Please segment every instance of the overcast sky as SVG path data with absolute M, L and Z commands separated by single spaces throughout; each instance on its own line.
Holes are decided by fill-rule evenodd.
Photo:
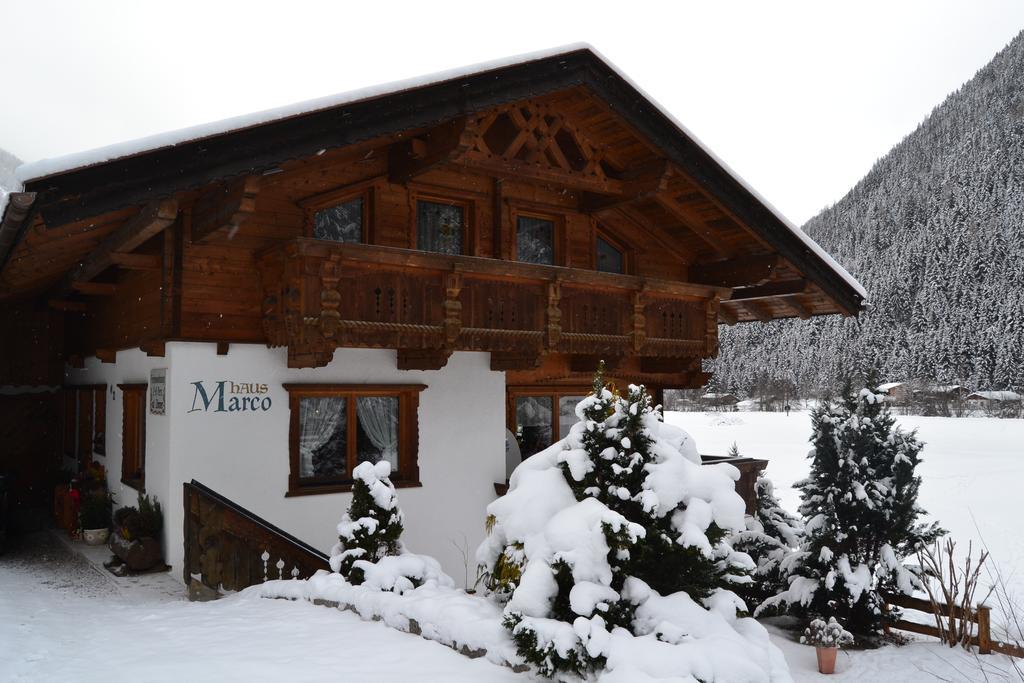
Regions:
M 0 0 L 4 73 L 0 109 L 0 145 L 28 162 L 344 91 L 578 41 L 588 41 L 625 72 L 798 225 L 845 194 L 891 146 L 911 131 L 944 97 L 968 79 L 1024 27 L 1024 2 L 1007 0 L 847 2 L 651 2 L 493 2 L 341 3 L 204 1 L 89 3 Z

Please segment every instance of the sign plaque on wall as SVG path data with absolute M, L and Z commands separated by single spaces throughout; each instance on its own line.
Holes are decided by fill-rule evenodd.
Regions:
M 156 415 L 165 415 L 167 394 L 166 378 L 167 370 L 166 368 L 151 369 L 150 380 L 150 413 Z

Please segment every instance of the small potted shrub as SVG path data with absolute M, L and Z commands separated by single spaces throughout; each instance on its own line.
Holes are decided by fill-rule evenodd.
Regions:
M 108 493 L 99 492 L 85 496 L 82 500 L 79 515 L 79 521 L 85 543 L 89 545 L 101 545 L 107 543 L 109 536 L 109 529 L 111 522 L 112 499 Z
M 819 672 L 823 674 L 834 674 L 838 648 L 853 642 L 853 636 L 832 616 L 827 622 L 820 618 L 813 619 L 800 638 L 801 643 L 815 646 L 816 650 Z
M 163 522 L 161 506 L 156 499 L 140 493 L 138 499 L 137 507 L 126 506 L 119 509 L 114 515 L 115 534 L 110 537 L 110 548 L 115 557 L 110 565 L 115 574 L 124 575 L 129 571 L 142 572 L 161 564 L 163 560 L 160 538 Z

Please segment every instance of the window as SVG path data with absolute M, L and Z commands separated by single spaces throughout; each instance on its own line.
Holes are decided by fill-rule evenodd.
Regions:
M 385 460 L 391 463 L 393 482 L 398 486 L 418 485 L 418 429 L 417 418 L 419 393 L 424 387 L 420 385 L 315 385 L 287 384 L 291 412 L 289 496 L 351 490 L 353 469 L 360 463 Z
M 624 250 L 608 239 L 599 234 L 596 239 L 596 268 L 599 272 L 626 274 L 626 262 Z
M 357 196 L 346 201 L 318 210 L 314 213 L 313 238 L 341 242 L 364 242 L 364 232 L 365 200 L 364 196 Z
M 63 423 L 63 451 L 66 456 L 78 459 L 83 467 L 91 461 L 93 455 L 105 456 L 105 426 L 106 420 L 105 411 L 106 385 L 88 385 L 75 387 L 65 387 L 64 392 Z
M 465 229 L 465 206 L 457 203 L 446 203 L 424 200 L 417 200 L 417 249 L 451 255 L 462 255 Z
M 147 384 L 121 384 L 123 403 L 122 408 L 122 455 L 121 482 L 140 491 L 144 491 L 145 475 L 146 414 Z
M 514 424 L 510 426 L 517 440 L 522 458 L 526 458 L 546 448 L 555 442 L 568 436 L 570 429 L 577 421 L 575 410 L 576 406 L 586 395 L 585 390 L 574 388 L 545 390 L 534 388 L 525 388 L 521 390 L 510 390 L 510 406 L 513 410 Z
M 516 252 L 517 260 L 522 262 L 546 265 L 555 265 L 555 222 L 548 219 L 530 216 L 520 215 L 516 221 Z

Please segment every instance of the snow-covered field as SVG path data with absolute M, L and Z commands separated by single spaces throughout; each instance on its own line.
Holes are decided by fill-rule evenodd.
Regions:
M 919 469 L 923 481 L 919 502 L 932 519 L 937 519 L 963 549 L 973 540 L 976 553 L 982 541 L 989 548 L 994 566 L 998 566 L 1011 592 L 1024 604 L 1024 527 L 1019 521 L 1024 489 L 1024 420 L 1014 419 L 898 416 L 898 423 L 904 430 L 916 429 L 919 437 L 925 444 Z M 703 413 L 667 412 L 666 420 L 687 430 L 694 438 L 701 453 L 724 455 L 735 441 L 743 456 L 762 458 L 769 461 L 766 473 L 776 485 L 776 491 L 785 506 L 795 512 L 799 502 L 799 492 L 791 487 L 794 482 L 806 476 L 809 468 L 810 417 L 808 412 L 776 413 L 746 412 Z

